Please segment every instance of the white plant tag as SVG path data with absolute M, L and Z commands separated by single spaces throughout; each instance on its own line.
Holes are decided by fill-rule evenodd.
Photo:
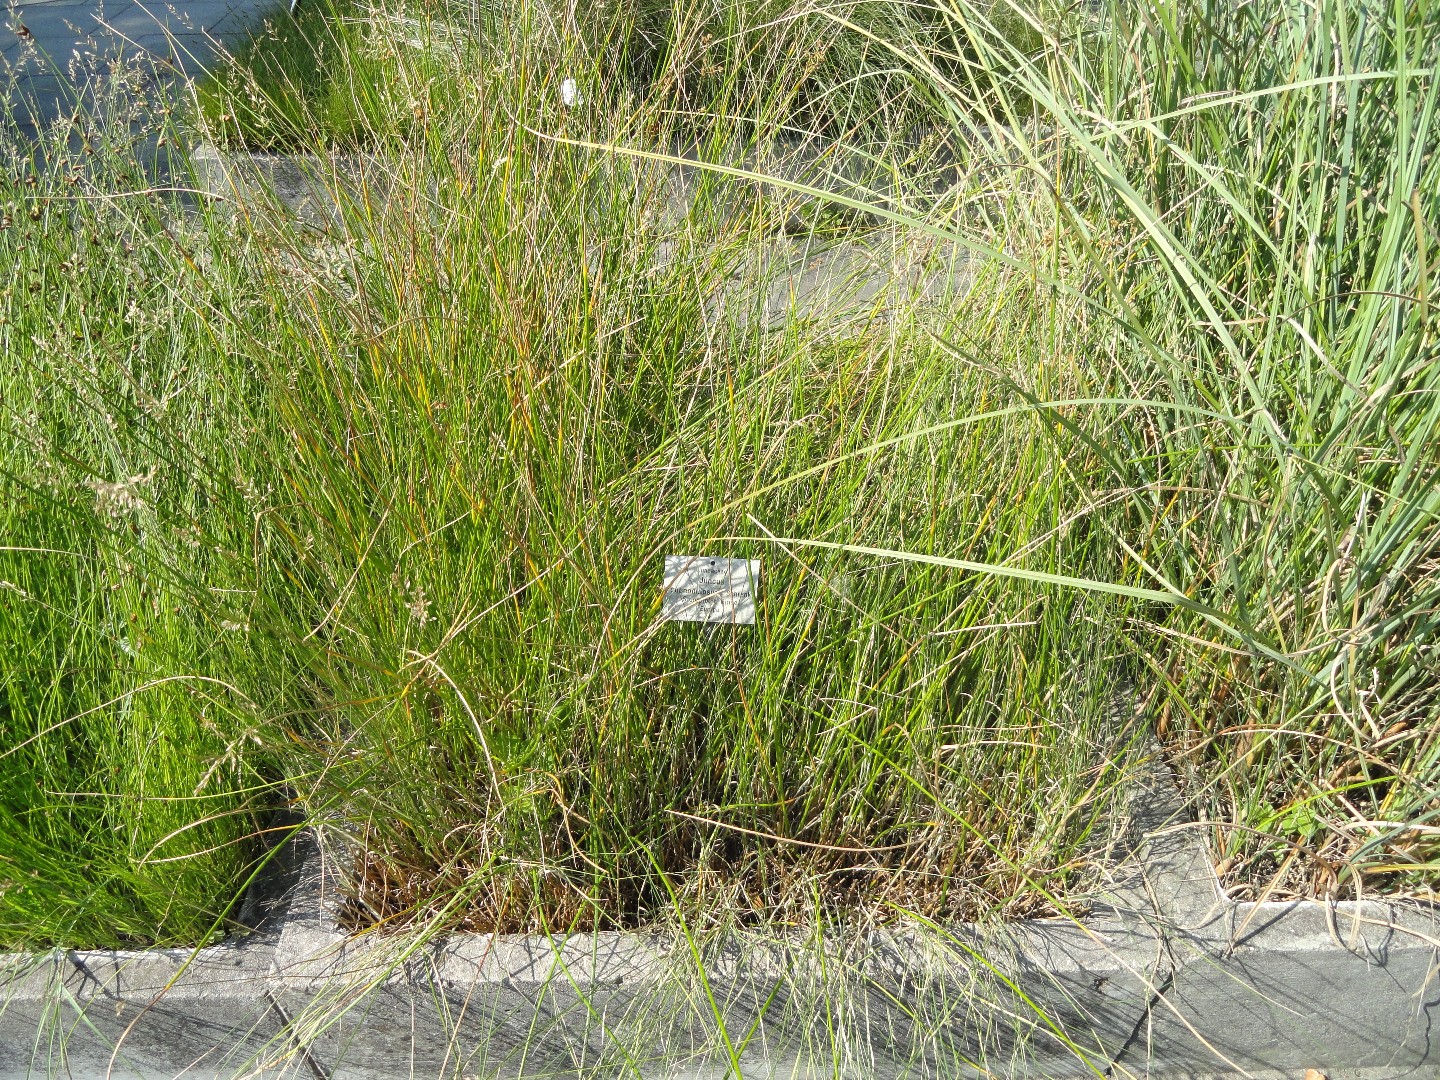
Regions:
M 684 621 L 735 624 L 754 624 L 756 620 L 756 598 L 760 574 L 760 561 L 699 556 L 671 555 L 665 557 L 661 619 L 665 621 Z

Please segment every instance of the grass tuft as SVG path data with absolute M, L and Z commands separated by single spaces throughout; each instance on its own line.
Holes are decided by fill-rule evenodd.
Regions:
M 1365 2 L 1266 12 L 1199 1 L 1063 10 L 950 1 L 934 6 L 623 5 L 582 24 L 538 2 L 508 9 L 309 7 L 278 17 L 198 94 L 197 129 L 227 145 L 305 151 L 333 185 L 335 220 L 319 234 L 254 192 L 183 212 L 128 181 L 125 158 L 5 178 L 0 246 L 23 281 L 0 298 L 3 471 L 0 643 L 11 657 L 0 717 L 0 812 L 16 842 L 1 850 L 0 935 L 30 944 L 197 939 L 222 919 L 258 853 L 263 811 L 287 801 L 346 838 L 355 866 L 351 927 L 558 931 L 672 923 L 690 932 L 861 919 L 953 920 L 1077 911 L 1094 882 L 1135 748 L 1154 731 L 1182 772 L 1234 896 L 1421 894 L 1434 882 L 1438 760 L 1435 306 L 1434 13 Z M 763 560 L 758 625 L 710 628 L 658 622 L 662 557 L 679 552 Z

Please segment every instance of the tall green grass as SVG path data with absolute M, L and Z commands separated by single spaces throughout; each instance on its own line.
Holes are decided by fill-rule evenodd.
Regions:
M 219 144 L 263 150 L 300 149 L 315 130 L 340 143 L 359 144 L 404 137 L 423 116 L 430 86 L 444 78 L 444 64 L 427 61 L 423 50 L 407 50 L 411 66 L 400 80 L 393 56 L 424 22 L 393 13 L 383 19 L 389 31 L 402 40 L 389 43 L 373 32 L 380 13 L 352 0 L 315 0 L 297 5 L 293 16 L 286 5 L 277 5 L 213 71 L 196 81 L 196 100 L 211 137 Z M 425 21 L 429 9 L 421 5 L 418 15 Z
M 869 152 L 914 151 L 942 115 L 932 91 L 891 55 L 891 44 L 901 40 L 936 57 L 952 38 L 945 12 L 914 3 L 853 1 L 833 6 L 786 0 L 721 0 L 699 4 L 654 0 L 593 0 L 571 5 L 471 5 L 435 0 L 401 5 L 343 0 L 319 0 L 298 6 L 293 15 L 278 5 L 217 69 L 197 82 L 198 105 L 210 137 L 227 145 L 257 150 L 304 149 L 318 141 L 350 146 L 403 137 L 433 111 L 473 108 L 477 103 L 463 93 L 471 81 L 463 70 L 476 64 L 475 41 L 485 41 L 483 64 L 503 64 L 545 42 L 554 69 L 536 74 L 552 91 L 566 78 L 579 78 L 578 96 L 619 116 L 646 117 L 645 135 L 687 145 L 715 140 L 744 147 L 771 141 L 834 143 Z M 1012 46 L 1029 53 L 1043 42 L 1039 29 L 1001 2 L 983 8 Z M 947 72 L 968 83 L 969 52 L 947 63 Z M 1058 17 L 1046 7 L 1042 26 Z
M 250 870 L 268 776 L 253 747 L 259 708 L 235 683 L 254 660 L 226 646 L 224 599 L 231 583 L 213 531 L 215 494 L 194 481 L 197 468 L 174 469 L 217 432 L 207 410 L 224 396 L 193 392 L 209 382 L 185 357 L 184 292 L 172 293 L 177 266 L 158 254 L 150 236 L 165 236 L 162 218 L 142 199 L 130 200 L 130 212 L 100 209 L 74 219 L 43 185 L 15 184 L 0 247 L 16 273 L 3 299 L 3 426 L 0 430 L 0 635 L 6 656 L 0 674 L 0 809 L 5 839 L 0 848 L 0 944 L 194 942 L 228 926 L 233 902 Z
M 1434 143 L 1440 27 L 1431 8 L 1367 3 L 1259 8 L 1189 1 L 1148 7 L 1114 4 L 1022 56 L 981 10 L 951 5 L 956 55 L 978 55 L 987 84 L 981 94 L 946 77 L 945 63 L 896 43 L 895 51 L 952 104 L 958 134 L 983 160 L 1006 156 L 1050 194 L 1034 218 L 1010 218 L 1011 229 L 1050 243 L 1056 317 L 1045 329 L 1059 351 L 1087 342 L 1085 393 L 1112 397 L 1101 442 L 1065 417 L 1054 430 L 1059 451 L 1090 445 L 1105 464 L 1103 485 L 1075 484 L 1066 499 L 1097 508 L 1111 491 L 1119 496 L 1103 524 L 1136 582 L 1199 601 L 1211 610 L 1134 619 L 1132 641 L 1147 668 L 1148 710 L 1202 797 L 1221 865 L 1248 890 L 1362 895 L 1369 889 L 1422 888 L 1434 879 L 1440 669 L 1437 665 L 1437 371 L 1432 287 L 1439 184 Z M 961 336 L 957 349 L 1000 368 L 1004 354 Z M 1027 129 L 1004 121 L 1024 114 L 1039 122 Z
M 92 863 L 97 899 L 143 930 L 158 895 L 183 898 L 193 929 L 223 910 L 255 852 L 255 813 L 285 797 L 338 828 L 355 853 L 350 923 L 507 930 L 813 921 L 836 913 L 943 918 L 1053 911 L 1085 896 L 1133 743 L 1153 727 L 1173 752 L 1236 894 L 1425 889 L 1435 865 L 1436 408 L 1433 323 L 1435 26 L 1428 10 L 1357 4 L 1257 12 L 1189 0 L 1141 11 L 1121 5 L 1056 13 L 1017 5 L 806 9 L 812 54 L 751 9 L 684 81 L 665 82 L 685 26 L 704 39 L 716 12 L 630 10 L 595 42 L 540 4 L 465 20 L 448 11 L 362 13 L 333 41 L 344 101 L 330 114 L 305 90 L 275 115 L 280 146 L 366 146 L 369 186 L 337 174 L 338 222 L 317 238 L 246 196 L 182 218 L 145 196 L 78 200 L 57 171 L 6 188 L 13 223 L 0 242 L 38 287 L 4 299 L 7 546 L 51 549 L 6 553 L 6 650 L 29 665 L 7 682 L 5 811 L 20 832 L 9 880 Z M 763 558 L 759 624 L 715 629 L 657 622 L 661 559 L 674 552 Z M 814 260 L 829 246 L 904 267 L 879 294 L 773 315 L 773 255 Z M 756 171 L 798 138 L 848 142 L 891 173 L 883 203 Z M 0 905 L 14 941 L 98 941 L 114 935 L 5 890 Z M 823 235 L 793 225 L 802 199 L 842 206 Z M 706 131 L 683 186 L 671 156 Z M 258 101 L 242 78 L 212 102 Z M 942 293 L 917 296 L 918 278 L 952 275 Z
M 1027 565 L 1051 569 L 1099 558 L 1085 529 L 1062 530 L 1045 461 L 1024 449 L 1039 437 L 1015 410 L 984 420 L 992 380 L 965 376 L 923 332 L 923 311 L 907 298 L 761 333 L 763 283 L 730 280 L 755 244 L 775 241 L 783 209 L 737 185 L 705 192 L 677 222 L 664 169 L 557 147 L 532 129 L 616 131 L 602 112 L 565 115 L 556 94 L 514 93 L 544 82 L 523 53 L 498 77 L 472 71 L 479 109 L 457 122 L 438 109 L 427 137 L 389 164 L 391 200 L 347 219 L 338 281 L 305 269 L 272 281 L 288 298 L 255 361 L 268 368 L 275 419 L 257 427 L 246 456 L 273 469 L 275 545 L 296 563 L 283 624 L 251 629 L 323 648 L 308 672 L 319 707 L 308 753 L 329 765 L 303 797 L 352 821 L 363 854 L 355 919 L 393 921 L 457 903 L 463 926 L 505 929 L 631 925 L 665 915 L 675 881 L 685 910 L 767 919 L 804 918 L 819 895 L 828 907 L 901 900 L 950 916 L 999 906 L 1035 911 L 1080 868 L 1074 853 L 1102 809 L 1129 731 L 1106 724 L 1110 679 L 1095 640 L 1062 652 L 1051 645 L 1083 611 L 1103 624 L 1107 609 L 1059 591 L 979 588 L 938 569 L 893 567 L 771 544 L 766 533 L 945 547 L 960 536 L 973 553 L 998 556 L 1016 536 L 1034 541 Z M 657 623 L 662 556 L 678 551 L 766 556 L 761 627 L 718 633 Z M 407 252 L 401 262 L 367 258 L 364 252 Z
M 193 771 L 166 792 L 182 808 L 218 762 L 229 783 L 212 818 L 233 832 L 190 850 L 193 866 L 228 858 L 209 878 L 212 905 L 231 895 L 255 828 L 248 815 L 288 784 L 304 808 L 346 826 L 357 848 L 356 924 L 434 916 L 472 928 L 631 926 L 681 910 L 696 920 L 786 921 L 897 904 L 943 916 L 1046 911 L 1086 875 L 1134 729 L 1112 721 L 1109 637 L 1071 638 L 1076 619 L 1110 626 L 1112 605 L 1048 586 L 1002 587 L 947 572 L 775 543 L 785 535 L 1002 559 L 1040 570 L 1119 570 L 1088 529 L 1067 526 L 1042 428 L 992 377 L 960 368 L 926 330 L 949 324 L 955 303 L 1008 327 L 1027 318 L 1024 290 L 996 314 L 993 274 L 956 267 L 943 247 L 926 260 L 904 234 L 852 225 L 847 238 L 956 278 L 947 301 L 920 303 L 904 284 L 773 325 L 763 251 L 821 254 L 821 237 L 785 237 L 793 203 L 734 180 L 677 187 L 669 169 L 557 146 L 546 130 L 672 147 L 691 122 L 608 84 L 604 68 L 575 68 L 586 100 L 567 110 L 557 92 L 568 44 L 530 10 L 513 25 L 541 28 L 504 42 L 437 35 L 448 74 L 403 139 L 373 139 L 367 167 L 384 180 L 319 241 L 262 212 L 176 218 L 147 198 L 74 202 L 53 173 L 9 194 L 40 222 L 9 234 L 42 274 L 69 273 L 86 284 L 11 296 L 8 378 L 14 480 L 46 515 L 70 514 L 178 627 L 141 644 L 145 680 L 202 680 L 216 707 L 136 722 L 137 738 L 179 742 Z M 761 625 L 720 631 L 658 623 L 662 558 L 677 551 L 763 557 Z M 56 860 L 98 848 L 144 875 L 156 860 L 88 835 L 56 847 Z M 16 719 L 14 735 L 72 752 L 78 728 Z M 1075 378 L 1033 352 L 1021 359 L 1061 395 Z M 77 933 L 28 910 L 30 940 L 77 940 Z M 790 134 L 720 116 L 753 149 Z M 71 362 L 52 365 L 53 335 L 81 326 Z M 89 703 L 61 693 L 52 704 L 57 722 Z M 101 254 L 57 261 L 96 236 Z M 60 795 L 15 797 L 36 813 Z M 87 751 L 101 767 L 123 750 Z

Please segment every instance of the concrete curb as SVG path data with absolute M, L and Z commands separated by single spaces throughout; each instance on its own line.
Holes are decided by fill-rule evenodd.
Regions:
M 1042 920 L 932 932 L 885 931 L 820 943 L 738 937 L 705 942 L 694 955 L 683 940 L 644 933 L 601 933 L 566 937 L 458 935 L 423 944 L 348 937 L 336 927 L 337 873 L 313 839 L 288 854 L 268 893 L 250 907 L 258 929 L 244 940 L 196 950 L 58 952 L 0 958 L 0 1080 L 39 1075 L 142 1077 L 298 1076 L 308 1080 L 413 1076 L 572 1076 L 598 1074 L 700 1078 L 734 1076 L 718 1033 L 722 1019 L 742 1076 L 1206 1077 L 1243 1076 L 1296 1080 L 1311 1066 L 1333 1079 L 1435 1077 L 1440 1057 L 1431 1028 L 1440 1017 L 1440 917 L 1413 907 L 1381 903 L 1234 903 L 1225 898 L 1164 767 L 1157 764 L 1132 801 L 1135 847 L 1082 921 Z
M 192 148 L 189 158 L 197 192 L 250 209 L 263 209 L 272 203 L 292 213 L 301 224 L 323 232 L 341 223 L 344 204 L 362 202 L 371 195 L 384 198 L 383 175 L 368 173 L 372 160 L 359 154 L 337 154 L 327 159 L 315 155 L 225 151 L 205 143 Z
M 914 302 L 935 303 L 964 292 L 975 276 L 971 255 L 958 245 L 879 228 L 862 241 L 818 239 L 801 230 L 794 232 L 779 231 L 732 267 L 730 280 L 710 299 L 709 314 L 715 320 L 756 318 L 764 329 L 776 330 L 793 320 L 822 322 L 837 333 Z M 319 241 L 345 233 L 347 212 L 385 203 L 394 183 L 375 158 L 357 154 L 317 155 L 228 151 L 204 144 L 189 153 L 196 191 L 241 214 L 286 215 Z M 670 170 L 670 196 L 656 213 L 678 229 L 694 198 L 696 167 L 676 165 Z M 813 177 L 794 167 L 805 180 L 864 190 L 855 179 Z M 661 266 L 670 258 L 671 244 L 656 245 Z

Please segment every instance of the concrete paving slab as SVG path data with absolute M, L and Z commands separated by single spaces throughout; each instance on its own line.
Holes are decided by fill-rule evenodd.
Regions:
M 238 19 L 255 20 L 274 5 L 266 0 L 145 0 L 132 0 L 123 14 L 117 11 L 111 13 L 112 18 L 105 20 L 118 29 L 143 32 L 147 25 L 152 28 L 168 28 L 177 32 L 201 32 L 212 31 L 224 21 Z
M 243 41 L 245 34 L 260 26 L 265 18 L 281 16 L 289 7 L 278 0 L 264 0 L 260 2 L 253 0 L 240 0 L 230 5 L 227 13 L 214 22 L 213 31 L 231 47 Z
M 163 4 L 135 2 L 124 13 L 107 20 L 107 25 L 117 33 L 133 40 L 143 37 L 162 38 L 168 30 L 172 33 L 201 34 L 213 29 L 215 25 L 229 14 L 229 9 L 224 5 L 213 3 L 198 3 L 178 5 L 173 8 Z
M 59 11 L 102 11 L 108 6 L 103 0 L 17 0 L 12 10 L 21 16 L 22 21 L 28 22 L 43 17 L 48 13 Z M 112 9 L 129 4 L 134 0 L 110 0 L 108 7 Z
M 28 40 L 44 51 L 51 54 L 68 51 L 68 47 L 84 36 L 89 30 L 85 9 L 80 7 L 30 9 L 22 12 L 19 23 L 14 28 L 14 37 L 18 40 Z
M 6 30 L 0 28 L 0 85 L 7 83 L 17 67 L 21 64 L 27 52 L 25 44 Z
M 253 25 L 270 5 L 263 0 L 113 0 L 19 0 L 8 22 L 25 29 L 25 37 L 18 36 L 13 28 L 0 29 L 1 59 L 17 73 L 16 89 L 53 105 L 56 96 L 47 80 L 55 76 L 69 79 L 79 92 L 87 89 L 93 71 L 103 70 L 107 61 L 119 57 L 140 67 L 150 85 L 163 84 L 182 76 L 194 77 L 215 63 L 225 42 L 237 42 L 247 26 Z M 49 107 L 40 119 L 54 119 L 59 110 Z
M 44 28 L 40 32 L 27 39 L 14 39 L 14 45 L 7 51 L 22 74 L 64 74 L 77 50 L 86 47 L 84 35 L 63 26 Z
M 188 32 L 181 34 L 158 32 L 134 37 L 132 46 L 156 62 L 173 68 L 190 76 L 200 75 L 214 64 L 223 46 L 216 38 L 207 34 Z
M 1130 1051 L 1132 1058 L 1164 1066 L 1166 1077 L 1210 1076 L 1219 1060 L 1255 1076 L 1296 1076 L 1313 1067 L 1335 1080 L 1348 1076 L 1432 1077 L 1440 1073 L 1440 1048 L 1435 1047 L 1434 1025 L 1440 1017 L 1440 913 L 1410 905 L 1377 902 L 1230 904 L 1206 925 L 1170 938 L 1177 965 L 1172 983 L 1150 1009 Z
M 58 953 L 20 980 L 13 979 L 2 988 L 6 1034 L 18 1029 L 30 1032 L 30 1040 L 0 1039 L 0 1077 L 36 1065 L 29 1050 L 38 1037 L 42 1046 L 52 1037 L 69 1073 L 78 1077 L 103 1077 L 112 1060 L 139 1073 L 176 1075 L 197 1064 L 237 1066 L 260 1053 L 277 1038 L 280 1026 L 263 994 L 268 966 L 257 963 L 258 953 L 241 947 L 223 946 L 191 957 L 188 951 L 152 951 L 142 954 Z M 190 975 L 177 980 L 183 968 Z
M 35 2 L 21 4 L 13 13 L 6 34 L 22 39 L 27 39 L 53 58 L 60 59 L 69 55 L 73 48 L 103 33 L 97 17 L 109 18 L 133 6 L 133 0 L 107 4 L 82 0 L 67 3 Z M 22 27 L 26 33 L 17 33 Z
M 14 99 L 19 113 L 43 123 L 53 119 L 74 104 L 74 87 L 70 81 L 58 75 L 40 75 L 23 80 L 16 86 Z

